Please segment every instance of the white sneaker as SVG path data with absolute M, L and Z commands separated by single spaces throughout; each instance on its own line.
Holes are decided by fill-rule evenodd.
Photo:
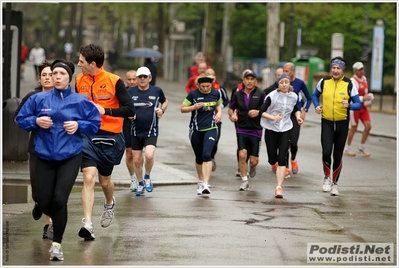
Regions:
M 86 240 L 94 240 L 95 238 L 94 232 L 94 228 L 92 222 L 87 221 L 84 217 L 82 220 L 82 221 L 84 225 L 80 230 L 78 234 L 78 235 Z
M 209 186 L 207 182 L 203 182 L 202 187 L 202 194 L 210 194 L 211 192 L 209 188 Z
M 332 185 L 331 178 L 329 177 L 325 177 L 324 180 L 322 188 L 324 192 L 328 192 L 331 191 L 331 183 Z
M 197 186 L 197 195 L 202 195 L 203 183 L 203 181 L 198 181 Z
M 130 189 L 133 193 L 134 192 L 137 190 L 138 182 L 137 178 L 134 174 L 131 181 Z
M 51 247 L 49 251 L 50 253 L 50 260 L 57 260 L 62 261 L 64 260 L 63 251 L 60 243 L 53 242 Z
M 256 173 L 256 166 L 254 167 L 250 166 L 249 175 L 251 178 L 255 177 Z
M 331 190 L 330 195 L 333 196 L 339 196 L 338 186 L 337 184 L 333 184 L 331 188 Z
M 243 181 L 239 190 L 240 191 L 245 191 L 249 189 L 249 185 L 248 180 L 244 181 Z
M 111 208 L 107 208 L 105 202 L 104 203 L 104 210 L 101 217 L 100 223 L 103 228 L 107 228 L 111 223 L 114 217 L 114 213 L 115 203 L 116 205 L 115 197 L 113 197 L 113 203 Z

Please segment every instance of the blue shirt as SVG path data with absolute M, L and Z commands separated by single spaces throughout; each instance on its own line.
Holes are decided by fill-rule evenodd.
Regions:
M 158 117 L 155 110 L 158 106 L 166 101 L 166 98 L 163 91 L 160 87 L 150 85 L 148 89 L 143 91 L 138 88 L 138 86 L 128 88 L 128 91 L 132 99 L 136 112 L 136 117 L 132 123 L 132 135 L 138 137 L 150 137 L 159 135 Z

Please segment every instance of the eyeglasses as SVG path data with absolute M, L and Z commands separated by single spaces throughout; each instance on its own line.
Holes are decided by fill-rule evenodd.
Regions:
M 140 79 L 144 78 L 145 79 L 149 77 L 146 75 L 141 75 L 137 77 Z

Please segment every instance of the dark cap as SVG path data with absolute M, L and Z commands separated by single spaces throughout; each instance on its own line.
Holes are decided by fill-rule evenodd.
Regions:
M 251 70 L 248 71 L 244 73 L 244 77 L 247 77 L 251 75 L 252 76 L 255 78 L 257 78 L 256 74 Z
M 278 83 L 283 79 L 288 79 L 290 82 L 290 77 L 286 74 L 281 74 L 278 79 Z

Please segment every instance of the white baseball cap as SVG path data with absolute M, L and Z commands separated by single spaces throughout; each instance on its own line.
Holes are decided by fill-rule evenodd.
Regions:
M 136 74 L 137 77 L 141 75 L 151 76 L 151 72 L 150 71 L 147 67 L 143 66 L 143 67 L 138 68 Z
M 354 70 L 359 70 L 364 68 L 364 66 L 362 62 L 355 62 L 352 67 Z

